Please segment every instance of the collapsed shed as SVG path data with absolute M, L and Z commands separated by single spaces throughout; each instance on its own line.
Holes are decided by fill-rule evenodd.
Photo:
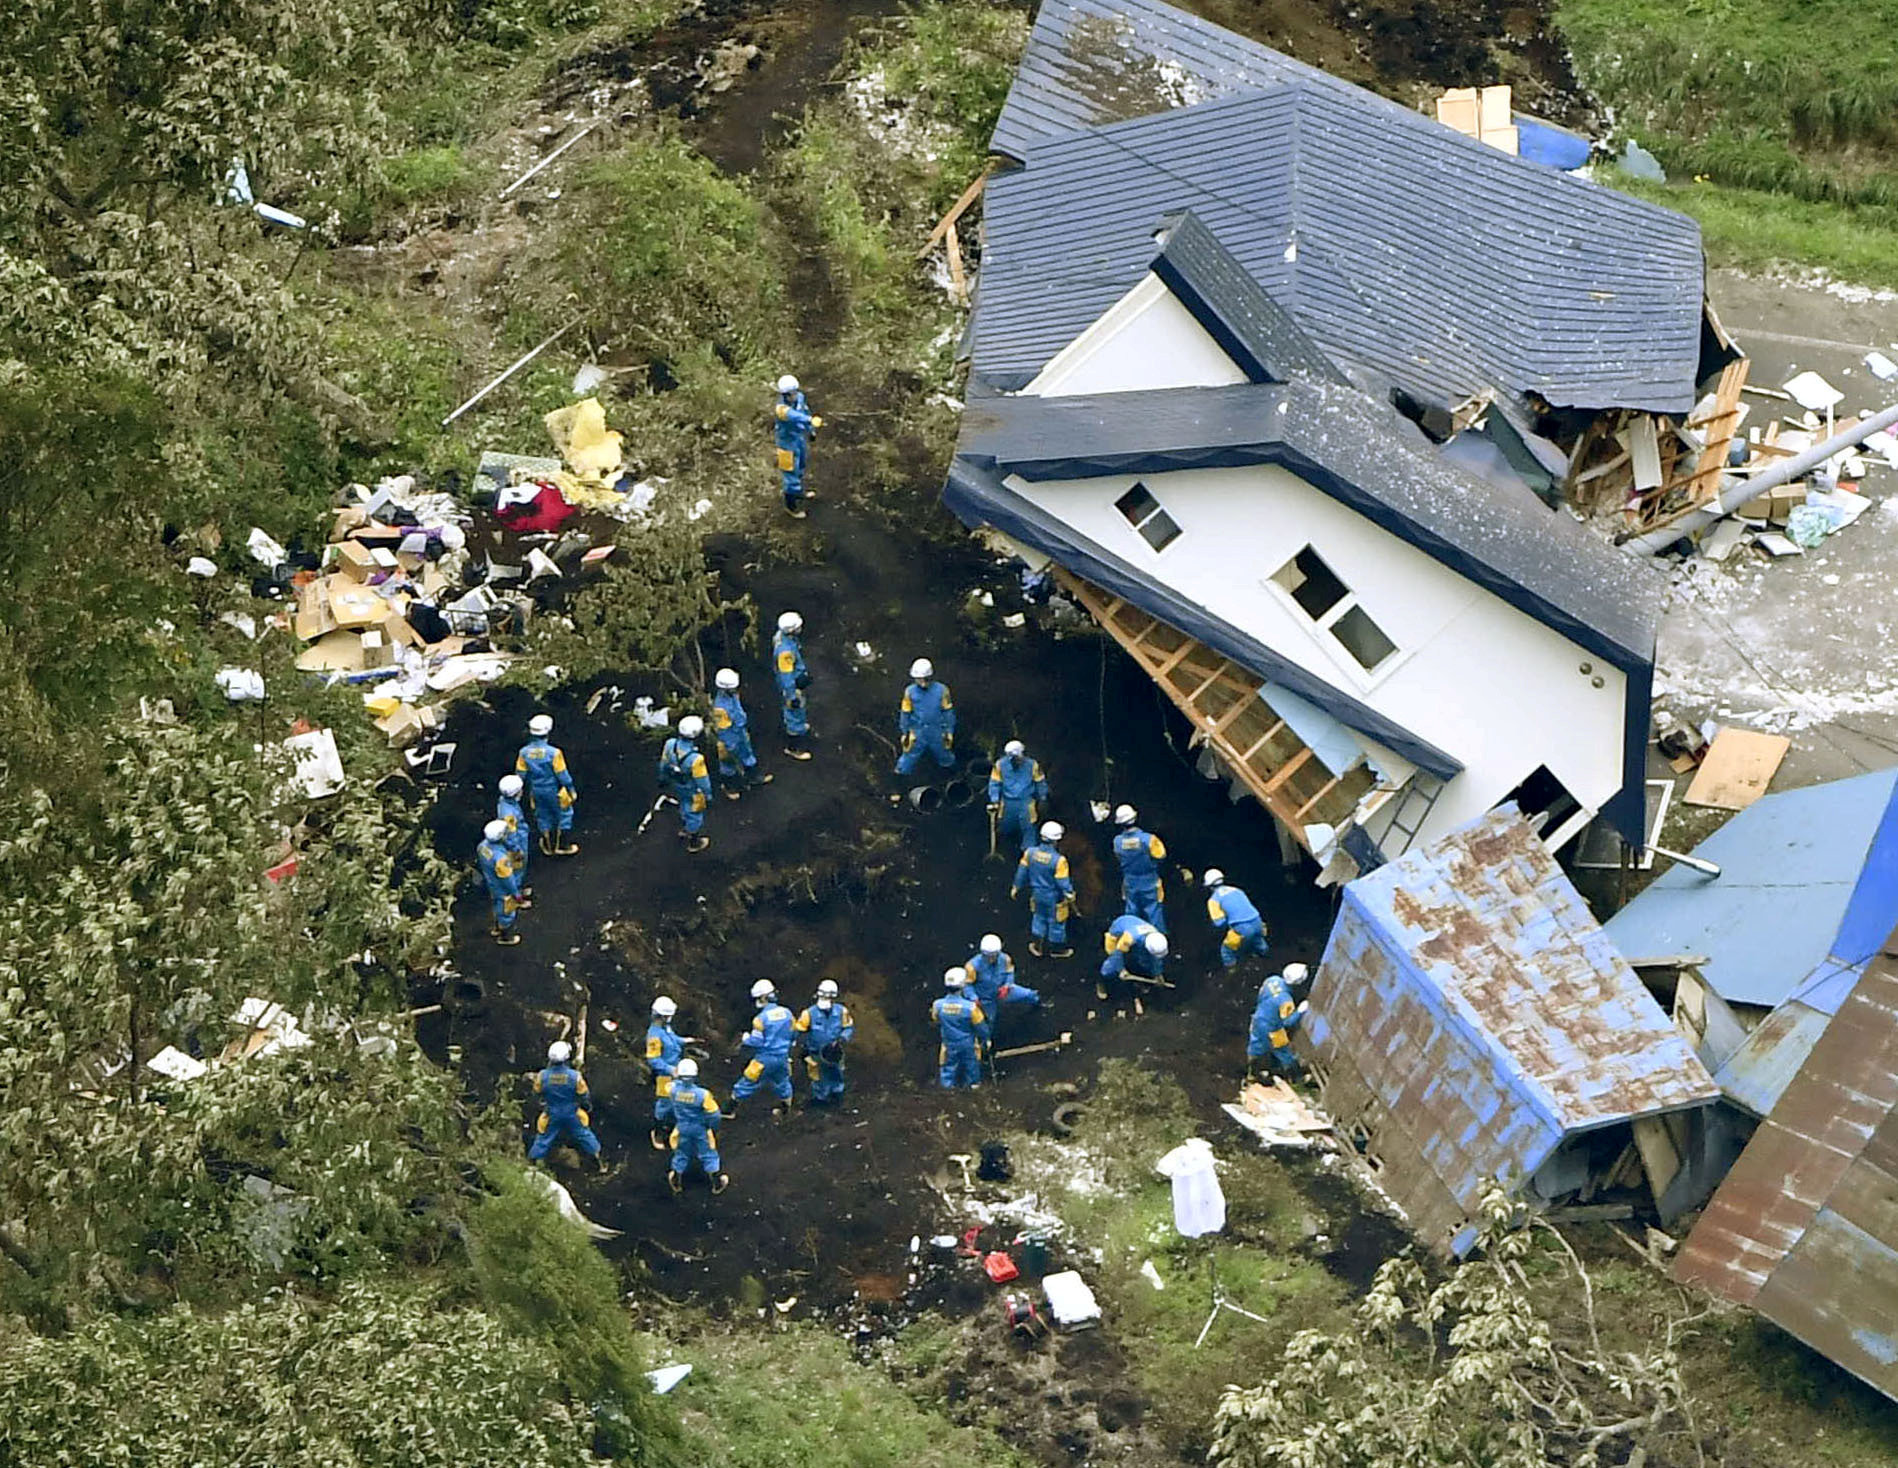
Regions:
M 1457 1252 L 1473 1239 L 1472 1218 L 1487 1180 L 1498 1178 L 1535 1207 L 1629 1199 L 1667 1221 L 1703 1199 L 1719 1179 L 1704 1162 L 1707 1115 L 1720 1094 L 1710 1075 L 1608 939 L 1530 824 L 1504 808 L 1350 883 L 1312 988 L 1303 1038 L 1325 1105 L 1424 1241 Z

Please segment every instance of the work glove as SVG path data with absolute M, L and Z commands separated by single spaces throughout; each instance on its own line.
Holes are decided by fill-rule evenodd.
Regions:
M 813 432 L 817 429 L 822 427 L 824 423 L 823 417 L 816 415 L 812 415 L 811 421 L 811 425 Z

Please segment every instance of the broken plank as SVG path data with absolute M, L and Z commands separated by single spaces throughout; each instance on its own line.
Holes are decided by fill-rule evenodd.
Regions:
M 1737 811 L 1747 808 L 1764 794 L 1790 747 L 1790 738 L 1733 727 L 1722 727 L 1709 746 L 1698 772 L 1683 798 L 1686 803 Z
M 952 224 L 944 238 L 953 294 L 957 302 L 964 302 L 969 298 L 958 231 Z
M 931 232 L 917 253 L 916 258 L 921 259 L 952 229 L 961 216 L 974 202 L 985 186 L 987 173 L 985 169 L 965 190 Z

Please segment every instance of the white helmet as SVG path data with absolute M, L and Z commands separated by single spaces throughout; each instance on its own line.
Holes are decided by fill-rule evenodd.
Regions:
M 535 737 L 544 737 L 552 733 L 554 722 L 551 716 L 543 713 L 533 716 L 528 722 L 528 732 Z
M 780 615 L 777 621 L 778 630 L 785 633 L 795 633 L 803 627 L 803 620 L 800 614 L 794 611 L 786 611 Z
M 776 390 L 781 394 L 788 394 L 796 392 L 800 389 L 800 382 L 794 375 L 786 373 L 777 379 Z
M 507 826 L 505 822 L 499 819 L 494 819 L 485 824 L 483 831 L 484 839 L 489 842 L 498 842 L 504 839 L 507 833 Z
M 1210 889 L 1223 884 L 1225 877 L 1224 872 L 1216 868 L 1210 868 L 1203 873 L 1202 883 L 1204 887 Z
M 1169 950 L 1169 943 L 1165 934 L 1155 931 L 1148 934 L 1144 940 L 1146 951 L 1155 958 L 1164 958 Z
M 466 534 L 459 525 L 450 524 L 443 527 L 441 534 L 441 542 L 447 549 L 453 551 L 462 549 L 466 543 Z
M 1050 820 L 1044 823 L 1040 828 L 1039 835 L 1044 842 L 1057 843 L 1062 839 L 1065 833 L 1064 827 L 1058 822 Z
M 760 979 L 754 983 L 750 991 L 750 995 L 754 1001 L 761 1004 L 766 1003 L 775 998 L 776 992 L 774 984 L 769 979 Z
M 1007 756 L 1018 758 L 1025 756 L 1025 746 L 1022 741 L 1015 739 L 1007 742 L 1004 747 L 1003 753 Z
M 695 740 L 702 735 L 704 728 L 703 719 L 696 715 L 687 715 L 681 719 L 678 725 L 678 734 L 687 741 Z
M 1282 972 L 1281 976 L 1288 985 L 1304 982 L 1309 975 L 1309 967 L 1302 963 L 1294 962 L 1286 966 Z
M 546 1055 L 549 1064 L 557 1065 L 564 1064 L 570 1061 L 572 1054 L 572 1046 L 564 1040 L 557 1040 L 550 1045 Z
M 912 664 L 909 670 L 911 678 L 919 680 L 927 680 L 933 677 L 933 663 L 927 658 L 918 658 Z
M 835 980 L 825 979 L 820 982 L 817 989 L 817 997 L 821 1000 L 834 1000 L 839 997 L 839 988 Z
M 510 798 L 517 798 L 522 794 L 524 787 L 521 777 L 516 774 L 507 774 L 499 781 L 499 790 L 501 794 Z
M 652 1005 L 652 1013 L 660 1018 L 669 1020 L 677 1014 L 677 1003 L 668 996 L 662 995 L 655 998 Z
M 1115 823 L 1120 826 L 1130 826 L 1134 824 L 1137 818 L 1137 810 L 1129 804 L 1121 804 L 1114 812 Z
M 953 966 L 944 971 L 943 981 L 945 988 L 960 988 L 965 986 L 969 980 L 966 970 L 961 966 Z
M 720 668 L 715 675 L 715 686 L 723 690 L 734 690 L 739 687 L 740 681 L 738 673 L 730 668 Z
M 695 1080 L 699 1074 L 696 1060 L 689 1058 L 681 1058 L 676 1064 L 674 1072 L 676 1079 L 689 1080 Z
M 979 948 L 981 953 L 991 956 L 999 955 L 1003 949 L 1003 942 L 999 935 L 990 933 L 983 936 L 980 941 Z

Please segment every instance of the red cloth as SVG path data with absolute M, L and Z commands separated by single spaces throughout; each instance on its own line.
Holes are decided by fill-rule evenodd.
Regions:
M 508 530 L 520 534 L 556 530 L 578 512 L 576 508 L 565 501 L 557 486 L 544 481 L 539 495 L 529 503 L 511 505 L 496 512 L 495 520 Z

